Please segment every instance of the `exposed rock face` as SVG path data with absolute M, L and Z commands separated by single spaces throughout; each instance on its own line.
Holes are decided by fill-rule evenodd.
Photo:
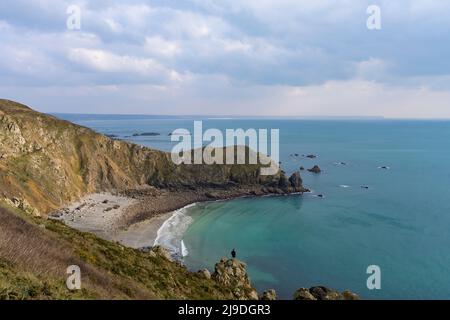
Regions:
M 19 209 L 32 215 L 36 216 L 40 216 L 40 212 L 36 209 L 30 206 L 30 205 L 26 199 L 22 199 L 15 197 L 11 199 L 6 198 L 5 197 L 4 202 L 11 206 Z
M 297 192 L 303 192 L 305 191 L 302 184 L 303 182 L 301 178 L 300 173 L 297 171 L 290 176 L 289 181 L 291 185 L 292 188 Z
M 348 290 L 344 290 L 346 291 L 342 292 L 342 296 L 344 300 L 360 300 L 360 297 L 356 294 Z
M 299 288 L 294 294 L 293 299 L 296 300 L 317 300 L 309 291 L 308 289 L 304 288 Z
M 212 276 L 212 279 L 216 280 L 220 284 L 232 288 L 233 293 L 236 299 L 249 299 L 256 300 L 258 299 L 258 295 L 255 289 L 252 287 L 246 271 L 246 264 L 236 259 L 230 259 L 222 258 L 215 266 L 215 271 Z
M 211 274 L 209 270 L 205 268 L 206 269 L 199 270 L 198 272 L 203 278 L 207 279 L 211 279 Z
M 276 291 L 274 289 L 270 289 L 266 291 L 261 295 L 260 300 L 264 300 L 268 301 L 271 300 L 276 300 L 277 298 Z
M 310 172 L 318 174 L 321 173 L 321 170 L 319 166 L 317 165 L 316 165 L 312 168 L 307 170 Z
M 285 175 L 283 174 L 285 173 L 283 173 L 279 180 L 279 182 L 278 186 L 282 189 L 286 190 L 290 185 L 289 181 Z
M 152 246 L 151 252 L 152 252 L 158 256 L 165 258 L 167 260 L 172 262 L 173 260 L 173 259 L 169 251 L 165 248 L 161 246 L 154 246 L 153 248 Z
M 0 200 L 16 198 L 26 200 L 29 206 L 45 215 L 65 204 L 79 199 L 86 194 L 107 191 L 124 191 L 147 185 L 174 190 L 198 189 L 237 190 L 241 188 L 246 192 L 251 189 L 255 193 L 271 193 L 282 194 L 295 191 L 280 169 L 274 175 L 266 176 L 260 173 L 261 165 L 202 165 L 174 164 L 170 154 L 122 141 L 112 139 L 88 129 L 48 115 L 39 113 L 23 105 L 10 101 L 0 99 Z M 295 189 L 300 190 L 301 186 L 296 183 Z M 245 148 L 247 157 L 251 151 Z
M 359 296 L 347 290 L 342 293 L 336 291 L 322 286 L 316 286 L 318 287 L 313 287 L 309 289 L 303 288 L 298 289 L 294 294 L 294 300 L 360 300 Z

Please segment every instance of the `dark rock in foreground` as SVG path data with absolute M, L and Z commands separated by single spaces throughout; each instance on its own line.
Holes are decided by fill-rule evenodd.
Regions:
M 234 296 L 238 299 L 242 299 L 247 298 L 254 300 L 258 300 L 258 295 L 255 289 L 252 287 L 246 271 L 246 264 L 234 258 L 230 259 L 222 258 L 215 266 L 215 271 L 211 278 L 218 282 L 220 284 L 229 287 L 233 288 L 233 292 Z
M 294 300 L 360 300 L 359 296 L 347 290 L 341 293 L 337 291 L 321 286 L 311 287 L 310 289 L 302 288 L 298 289 L 294 294 Z
M 278 299 L 277 298 L 276 291 L 274 289 L 271 289 L 264 291 L 262 295 L 260 296 L 260 300 L 270 301 Z

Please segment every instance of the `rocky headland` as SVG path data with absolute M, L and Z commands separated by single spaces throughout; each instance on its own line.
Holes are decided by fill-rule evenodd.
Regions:
M 84 127 L 35 111 L 24 105 L 8 100 L 0 100 L 0 228 L 0 298 L 32 299 L 51 298 L 59 299 L 71 298 L 228 299 L 276 299 L 276 293 L 272 290 L 265 291 L 259 298 L 248 277 L 245 264 L 235 259 L 221 259 L 212 275 L 207 269 L 193 274 L 171 258 L 164 248 L 156 247 L 145 250 L 138 250 L 116 243 L 115 235 L 139 223 L 143 223 L 195 202 L 228 199 L 245 196 L 284 195 L 306 192 L 299 171 L 289 176 L 279 169 L 272 177 L 260 175 L 261 165 L 176 165 L 172 162 L 170 154 L 107 137 Z M 72 264 L 80 265 L 84 271 L 86 288 L 79 292 L 68 292 L 61 281 L 65 276 L 65 268 Z M 246 156 L 251 151 L 246 148 Z M 347 298 L 343 293 L 339 298 Z

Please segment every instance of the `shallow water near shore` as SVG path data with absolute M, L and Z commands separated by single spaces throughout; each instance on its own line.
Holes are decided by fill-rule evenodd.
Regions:
M 189 254 L 183 260 L 192 271 L 205 267 L 213 270 L 215 262 L 235 248 L 239 258 L 247 263 L 252 282 L 259 291 L 274 287 L 281 298 L 290 298 L 296 289 L 320 284 L 340 290 L 349 289 L 365 298 L 412 299 L 450 297 L 450 252 L 450 234 L 448 230 L 450 223 L 450 148 L 450 121 L 340 121 L 244 119 L 220 120 L 206 119 L 203 126 L 218 128 L 280 128 L 280 150 L 283 169 L 289 174 L 301 166 L 309 168 L 316 164 L 324 171 L 319 175 L 302 171 L 303 184 L 314 191 L 310 194 L 278 197 L 247 198 L 201 204 L 188 208 L 183 214 L 191 219 L 177 239 L 174 245 L 180 245 L 181 237 Z M 124 117 L 104 118 L 67 116 L 67 119 L 107 134 L 117 134 L 120 138 L 163 150 L 170 150 L 172 145 L 168 133 L 177 128 L 191 129 L 193 119 L 131 119 Z M 378 265 L 381 269 L 381 290 L 368 290 L 366 286 L 368 265 Z M 133 132 L 160 132 L 161 136 L 132 138 Z M 318 159 L 307 159 L 301 154 L 318 154 Z M 180 231 L 173 223 L 173 232 L 168 232 L 168 238 Z

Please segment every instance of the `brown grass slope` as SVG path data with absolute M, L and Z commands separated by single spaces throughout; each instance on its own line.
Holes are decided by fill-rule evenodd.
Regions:
M 188 272 L 185 268 L 162 257 L 153 255 L 102 240 L 91 234 L 78 232 L 56 221 L 30 216 L 16 209 L 0 207 L 0 299 L 233 299 L 233 289 L 219 284 L 196 273 Z M 67 267 L 74 264 L 80 266 L 81 271 L 82 291 L 69 291 L 65 284 Z
M 121 141 L 114 140 L 88 129 L 33 110 L 26 106 L 12 101 L 0 99 L 0 200 L 17 198 L 26 200 L 26 204 L 20 203 L 20 207 L 25 208 L 29 205 L 44 214 L 88 193 L 109 190 L 124 190 L 147 184 L 163 187 L 201 186 L 210 185 L 226 188 L 230 183 L 241 184 L 263 184 L 276 183 L 280 177 L 280 173 L 274 176 L 259 176 L 260 165 L 189 165 L 175 166 L 170 158 L 170 154 Z

